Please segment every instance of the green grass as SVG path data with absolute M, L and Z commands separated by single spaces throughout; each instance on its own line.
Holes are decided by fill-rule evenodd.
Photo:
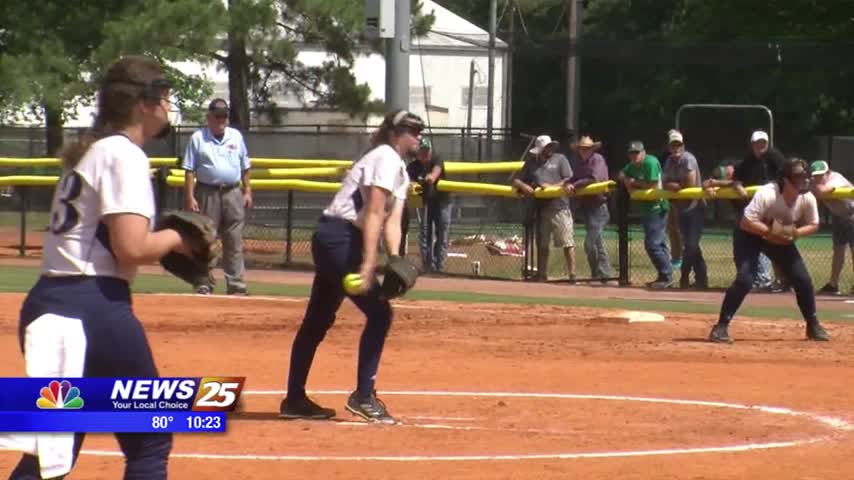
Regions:
M 505 238 L 524 235 L 519 224 L 503 223 L 499 224 L 452 224 L 450 252 L 466 254 L 465 258 L 449 257 L 446 263 L 446 272 L 459 275 L 473 275 L 473 262 L 480 262 L 481 274 L 486 277 L 510 279 L 520 279 L 523 258 L 491 255 L 482 244 L 455 246 L 452 241 L 468 236 L 482 234 L 488 237 Z M 708 267 L 710 286 L 720 288 L 728 286 L 736 274 L 732 258 L 731 229 L 722 228 L 706 228 L 701 244 Z M 285 250 L 285 229 L 248 225 L 245 234 L 248 264 L 254 266 L 277 266 L 283 263 Z M 832 247 L 830 235 L 824 233 L 799 240 L 798 245 L 817 289 L 829 279 Z M 644 250 L 642 232 L 638 226 L 630 229 L 629 258 L 629 278 L 633 284 L 642 284 L 655 278 L 656 274 Z M 295 263 L 310 264 L 311 259 L 309 242 L 314 226 L 299 225 L 291 231 L 294 242 L 292 258 Z M 583 248 L 585 228 L 579 223 L 575 228 L 576 248 L 576 268 L 579 278 L 589 278 L 590 274 Z M 618 267 L 618 242 L 616 229 L 612 227 L 604 232 L 605 243 L 615 275 Z M 557 279 L 566 277 L 562 252 L 552 248 L 549 264 L 549 277 Z M 28 230 L 40 230 L 49 222 L 48 212 L 30 212 L 27 217 Z M 19 216 L 18 212 L 0 212 L 0 227 L 9 231 L 18 228 Z M 252 242 L 278 242 L 280 251 L 273 253 L 252 253 Z M 844 291 L 849 291 L 854 283 L 850 262 L 848 258 L 838 286 Z M 409 237 L 409 252 L 412 259 L 418 262 L 419 254 L 417 225 L 413 225 Z M 680 272 L 674 272 L 674 279 L 678 281 Z
M 520 279 L 523 258 L 491 255 L 482 244 L 459 246 L 454 245 L 454 240 L 473 235 L 481 234 L 503 238 L 523 235 L 520 225 L 500 224 L 495 225 L 452 225 L 450 253 L 464 253 L 467 258 L 449 257 L 446 262 L 446 272 L 453 274 L 473 275 L 473 262 L 480 262 L 482 275 L 495 278 Z M 711 287 L 722 288 L 728 286 L 736 276 L 732 253 L 731 229 L 706 229 L 701 244 L 708 269 Z M 798 246 L 817 288 L 825 284 L 830 274 L 832 244 L 829 234 L 819 234 L 799 241 Z M 643 234 L 640 228 L 631 228 L 630 233 L 629 251 L 630 279 L 634 284 L 641 284 L 655 279 L 656 273 L 650 262 L 643 245 Z M 302 243 L 294 244 L 293 261 L 301 263 L 311 263 L 310 247 L 306 242 L 310 237 L 312 230 L 307 228 L 293 230 L 293 239 Z M 585 231 L 583 225 L 576 225 L 576 268 L 579 278 L 589 278 L 590 274 L 583 247 Z M 618 266 L 618 242 L 616 229 L 610 228 L 604 232 L 605 244 L 616 276 Z M 556 279 L 566 277 L 565 267 L 562 251 L 552 248 L 549 264 L 549 276 Z M 275 236 L 263 229 L 255 229 L 254 238 L 282 241 L 282 254 L 273 256 L 279 263 L 284 255 L 284 233 L 277 231 Z M 850 262 L 845 265 L 839 287 L 844 291 L 848 291 L 854 283 Z M 415 262 L 419 260 L 418 233 L 413 229 L 409 236 L 409 254 Z M 253 240 L 249 237 L 246 241 L 250 247 Z M 673 276 L 678 281 L 680 275 L 678 271 Z M 261 259 L 259 254 L 258 259 L 263 264 L 265 259 Z
M 469 292 L 433 291 L 416 289 L 406 297 L 415 300 L 450 301 L 461 303 L 487 303 L 529 305 L 579 306 L 583 307 L 664 311 L 684 313 L 717 314 L 719 305 L 684 302 L 668 302 L 663 304 L 660 300 L 637 300 L 605 298 L 530 297 L 522 295 L 503 295 Z M 184 283 L 170 276 L 160 275 L 139 275 L 132 289 L 136 293 L 188 293 L 192 290 Z M 30 267 L 4 267 L 3 274 L 0 278 L 0 292 L 27 292 L 37 279 L 38 270 Z M 307 297 L 311 291 L 309 285 L 291 285 L 271 283 L 253 282 L 248 285 L 253 295 L 274 296 Z M 738 315 L 773 319 L 791 318 L 793 314 L 791 307 L 743 307 Z M 822 313 L 822 319 L 833 320 L 852 320 L 842 312 L 829 310 Z M 520 286 L 520 289 L 533 287 Z
M 48 224 L 50 215 L 49 212 L 28 212 L 26 219 L 28 230 L 35 228 L 36 229 L 42 228 Z M 4 212 L 0 212 L 0 227 L 11 227 L 18 228 L 20 224 L 20 212 L 15 212 L 6 211 Z

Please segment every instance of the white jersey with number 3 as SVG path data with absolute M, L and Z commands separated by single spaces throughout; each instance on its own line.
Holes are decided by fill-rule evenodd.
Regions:
M 136 267 L 119 267 L 110 247 L 109 232 L 103 220 L 106 215 L 123 213 L 138 214 L 152 221 L 155 214 L 154 196 L 149 175 L 149 161 L 142 149 L 123 136 L 115 135 L 96 141 L 84 155 L 77 166 L 62 175 L 53 196 L 49 231 L 45 237 L 42 273 L 49 276 L 68 276 L 77 275 L 118 277 L 132 282 L 136 272 Z
M 363 208 L 367 202 L 369 187 L 376 186 L 391 193 L 386 204 L 386 216 L 389 213 L 394 202 L 402 203 L 406 200 L 409 186 L 409 180 L 405 164 L 398 153 L 388 145 L 381 145 L 371 150 L 354 164 L 344 179 L 340 189 L 329 206 L 323 213 L 328 216 L 341 218 L 349 221 L 360 228 L 363 226 L 364 212 Z

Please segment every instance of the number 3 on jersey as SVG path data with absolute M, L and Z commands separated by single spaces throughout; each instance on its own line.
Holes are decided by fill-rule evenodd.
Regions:
M 82 180 L 78 173 L 74 171 L 70 171 L 63 175 L 58 185 L 57 195 L 52 210 L 51 216 L 50 229 L 53 234 L 60 235 L 68 232 L 79 222 L 79 213 L 73 203 L 80 195 L 82 190 Z

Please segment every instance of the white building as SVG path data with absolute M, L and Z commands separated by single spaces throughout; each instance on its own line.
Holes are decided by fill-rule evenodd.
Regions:
M 436 19 L 431 31 L 425 37 L 413 38 L 410 53 L 410 109 L 424 118 L 428 118 L 427 106 L 430 106 L 429 119 L 432 126 L 463 127 L 467 125 L 470 66 L 474 61 L 476 72 L 474 79 L 474 99 L 471 126 L 485 129 L 487 113 L 488 32 L 471 23 L 431 0 L 424 0 L 422 12 L 427 13 L 432 11 Z M 361 123 L 343 114 L 327 109 L 305 109 L 299 98 L 283 97 L 275 99 L 287 114 L 282 116 L 282 124 L 320 124 L 335 125 Z M 385 61 L 381 55 L 367 52 L 355 58 L 354 74 L 358 82 L 368 84 L 375 99 L 384 100 L 385 86 Z M 504 128 L 507 47 L 503 41 L 496 39 L 493 128 Z M 214 84 L 213 97 L 228 98 L 228 75 L 215 64 L 182 63 L 174 65 L 189 74 L 202 74 Z M 319 65 L 328 55 L 317 48 L 306 47 L 298 55 L 298 60 L 307 65 Z M 81 108 L 67 126 L 86 126 L 90 124 L 92 112 L 91 108 Z M 253 118 L 253 124 L 265 124 L 264 118 Z

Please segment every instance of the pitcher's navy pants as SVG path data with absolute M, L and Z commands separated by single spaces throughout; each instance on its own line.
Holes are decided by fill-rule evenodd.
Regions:
M 129 284 L 119 278 L 84 276 L 62 277 L 48 277 L 42 276 L 30 291 L 20 311 L 19 337 L 22 350 L 26 358 L 28 377 L 158 377 L 149 345 L 141 324 L 132 311 Z M 172 442 L 172 434 L 139 434 L 117 433 L 116 437 L 126 460 L 124 479 L 154 480 L 167 478 L 167 464 Z M 14 480 L 41 479 L 40 457 L 25 453 L 22 459 L 10 476 Z M 68 439 L 69 456 L 75 461 L 82 445 L 85 434 L 79 433 Z M 41 464 L 51 460 L 42 457 Z
M 342 284 L 344 276 L 350 273 L 358 273 L 362 260 L 363 243 L 361 230 L 346 220 L 323 216 L 312 238 L 312 254 L 316 270 L 310 298 L 302 324 L 296 336 L 292 347 L 287 397 L 292 401 L 305 397 L 305 386 L 316 350 L 335 320 L 337 310 L 347 295 Z M 380 360 L 392 319 L 392 310 L 389 302 L 379 296 L 378 286 L 375 282 L 367 293 L 348 297 L 368 318 L 360 339 L 358 363 L 357 390 L 359 397 L 366 398 L 373 393 Z

